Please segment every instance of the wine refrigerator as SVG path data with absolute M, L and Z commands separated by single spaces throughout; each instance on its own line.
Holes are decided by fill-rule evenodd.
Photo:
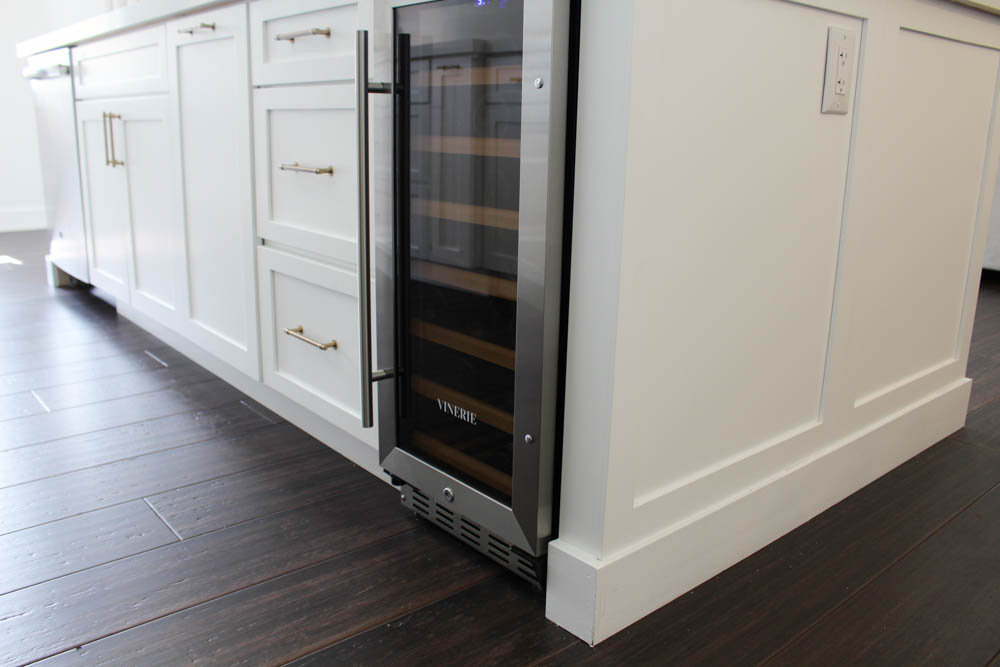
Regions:
M 376 82 L 370 79 L 368 32 L 358 32 L 357 52 L 360 226 L 358 275 L 369 276 L 374 260 L 374 300 L 370 282 L 361 280 L 362 364 L 362 419 L 366 426 L 378 422 L 380 463 L 399 487 L 404 505 L 524 577 L 542 586 L 542 557 L 552 533 L 562 289 L 570 0 L 442 0 L 389 2 L 391 38 L 385 37 L 392 80 Z M 392 118 L 375 131 L 391 132 L 391 175 L 376 179 L 376 188 L 391 190 L 391 213 L 383 230 L 371 226 L 369 179 L 369 104 L 383 104 Z

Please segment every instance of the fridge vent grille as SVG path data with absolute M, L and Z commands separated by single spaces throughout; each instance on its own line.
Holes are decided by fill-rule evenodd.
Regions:
M 510 544 L 501 538 L 462 515 L 437 502 L 418 490 L 408 485 L 403 485 L 401 497 L 403 505 L 409 508 L 418 515 L 437 525 L 539 588 L 544 588 L 544 557 L 537 558 Z

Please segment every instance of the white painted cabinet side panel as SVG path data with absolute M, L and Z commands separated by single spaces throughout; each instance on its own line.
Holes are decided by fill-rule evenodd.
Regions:
M 643 3 L 638 11 L 633 76 L 639 81 L 661 80 L 665 85 L 632 87 L 632 94 L 612 441 L 630 444 L 634 502 L 641 505 L 668 489 L 728 464 L 744 452 L 784 440 L 820 424 L 853 115 L 820 114 L 828 26 L 835 25 L 860 35 L 861 21 L 775 0 L 731 0 L 709 3 Z M 746 39 L 748 23 L 754 23 L 753 40 Z

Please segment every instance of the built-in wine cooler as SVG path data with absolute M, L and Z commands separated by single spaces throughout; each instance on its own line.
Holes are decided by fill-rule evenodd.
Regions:
M 374 305 L 362 283 L 361 323 L 375 322 L 375 352 L 363 349 L 362 419 L 373 422 L 372 391 L 377 391 L 381 464 L 400 486 L 404 505 L 525 577 L 540 583 L 539 561 L 551 536 L 560 319 L 569 16 L 569 0 L 439 0 L 392 5 L 392 81 L 371 82 L 367 32 L 358 37 L 358 89 L 361 210 L 360 276 L 369 272 L 370 242 L 374 242 L 376 286 Z M 392 189 L 391 231 L 371 230 L 368 174 L 369 104 L 392 103 L 392 181 L 375 185 Z

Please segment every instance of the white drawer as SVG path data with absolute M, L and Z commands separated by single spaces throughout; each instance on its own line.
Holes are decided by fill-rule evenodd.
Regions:
M 358 25 L 358 0 L 259 0 L 250 4 L 252 80 L 254 85 L 263 85 L 346 80 L 354 80 L 355 35 Z
M 153 27 L 134 31 L 74 47 L 72 53 L 75 93 L 77 99 L 85 99 L 168 92 L 166 61 L 165 24 Z
M 347 263 L 357 263 L 357 159 L 354 90 L 351 84 L 263 88 L 254 90 L 256 180 L 258 232 L 261 237 L 295 248 L 319 254 Z
M 258 252 L 258 269 L 260 282 L 263 377 L 266 384 L 349 433 L 370 443 L 375 443 L 374 429 L 362 429 L 360 419 L 360 362 L 358 314 L 358 283 L 356 274 L 315 261 L 262 246 Z M 336 340 L 336 346 L 324 350 L 286 333 L 287 328 L 324 345 Z

